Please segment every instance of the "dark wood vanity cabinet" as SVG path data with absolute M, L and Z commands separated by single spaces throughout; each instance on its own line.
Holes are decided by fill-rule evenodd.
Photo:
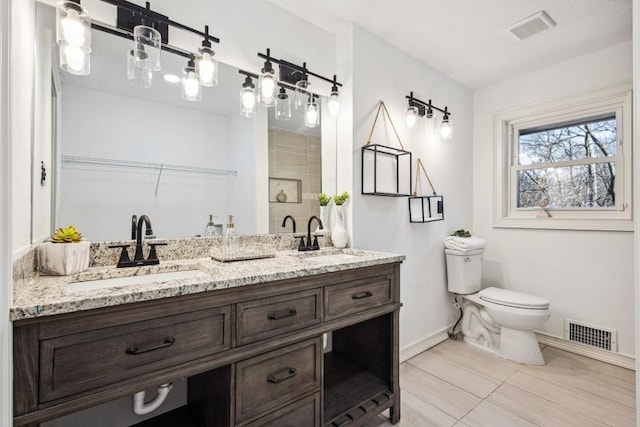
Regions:
M 191 425 L 196 426 L 327 426 L 358 425 L 390 407 L 391 422 L 399 422 L 400 410 L 398 335 L 400 302 L 399 287 L 399 263 L 394 263 L 266 283 L 46 317 L 14 322 L 14 425 L 32 425 L 121 397 L 180 378 L 188 378 L 187 405 L 139 424 L 143 426 Z M 331 332 L 330 348 L 323 351 L 323 336 Z

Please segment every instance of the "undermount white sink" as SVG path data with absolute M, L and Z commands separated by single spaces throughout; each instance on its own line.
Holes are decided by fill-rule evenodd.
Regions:
M 67 286 L 67 290 L 71 292 L 96 290 L 119 286 L 126 286 L 147 284 L 157 282 L 163 282 L 171 280 L 205 277 L 210 276 L 199 270 L 184 270 L 182 271 L 175 271 L 124 277 L 104 279 L 85 281 L 72 283 Z

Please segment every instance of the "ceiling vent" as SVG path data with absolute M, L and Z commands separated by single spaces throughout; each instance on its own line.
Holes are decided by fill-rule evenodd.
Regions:
M 541 11 L 509 27 L 509 31 L 520 40 L 525 39 L 543 31 L 547 30 L 556 25 L 555 21 L 544 11 Z

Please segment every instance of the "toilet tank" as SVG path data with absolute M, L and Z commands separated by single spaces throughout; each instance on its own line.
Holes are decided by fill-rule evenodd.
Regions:
M 460 294 L 470 294 L 478 292 L 481 288 L 481 266 L 483 249 L 464 252 L 447 249 L 445 251 L 446 256 L 447 274 L 448 290 L 453 293 Z

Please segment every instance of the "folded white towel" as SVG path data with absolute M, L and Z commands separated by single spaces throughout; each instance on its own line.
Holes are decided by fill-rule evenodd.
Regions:
M 444 243 L 446 248 L 449 249 L 456 250 L 464 252 L 486 248 L 486 241 L 480 238 L 473 236 L 469 238 L 465 238 L 454 236 L 450 236 L 446 238 Z

